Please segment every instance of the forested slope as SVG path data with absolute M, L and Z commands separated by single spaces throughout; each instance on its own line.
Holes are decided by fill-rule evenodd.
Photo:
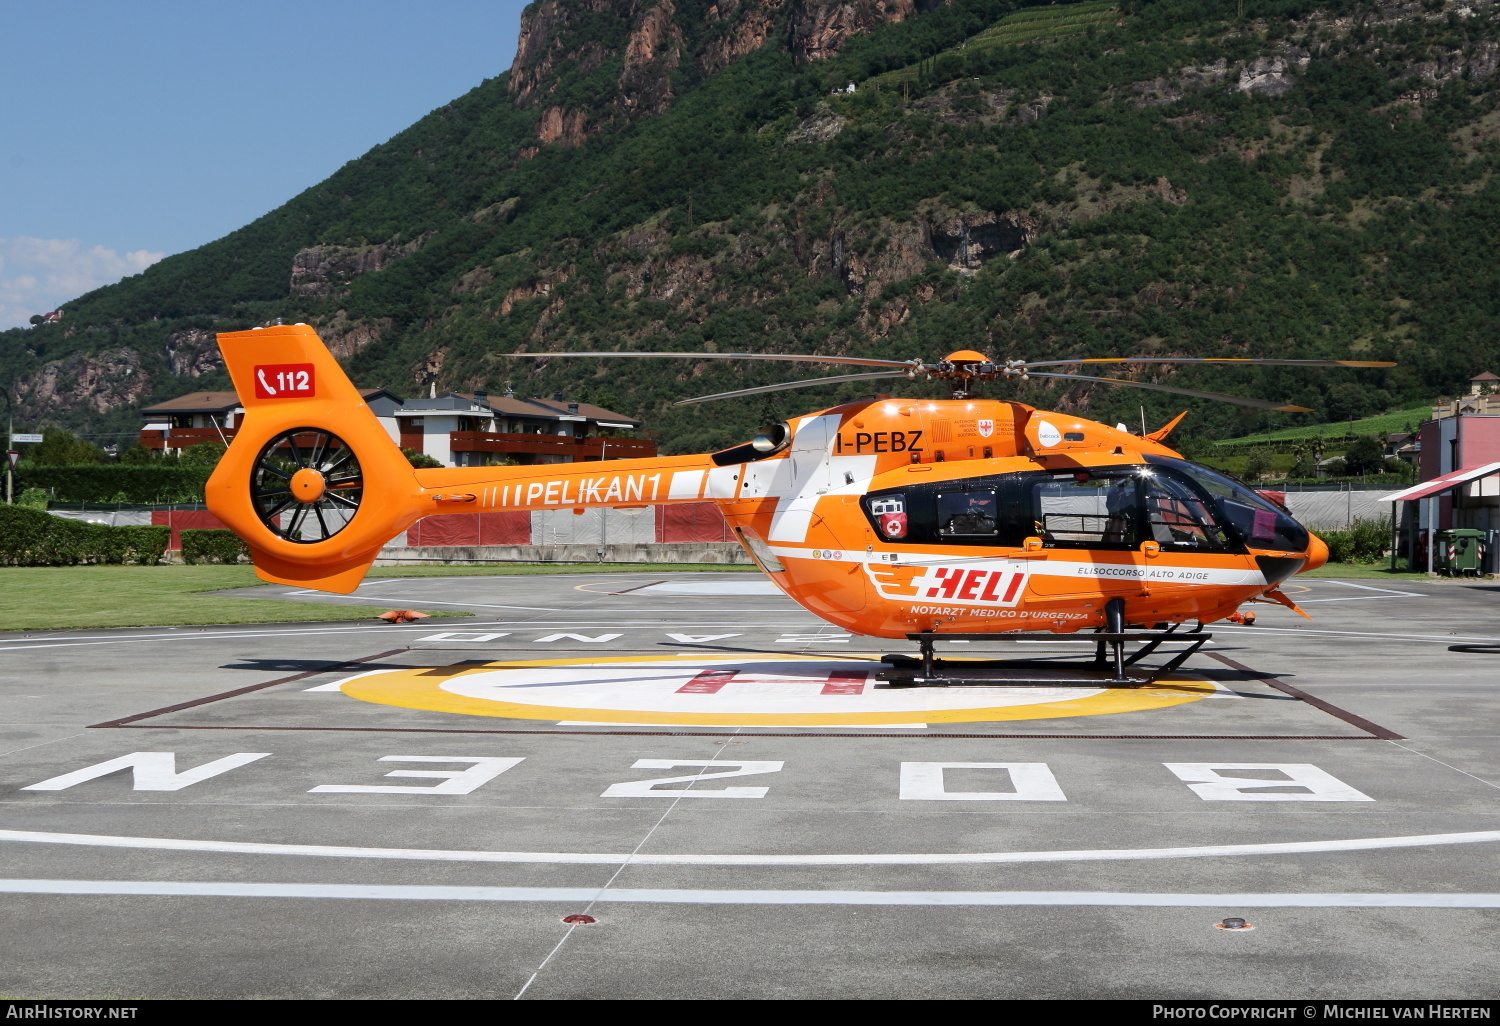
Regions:
M 139 403 L 225 383 L 210 334 L 280 319 L 316 324 L 362 386 L 563 392 L 644 418 L 672 452 L 730 443 L 764 421 L 869 391 L 852 386 L 673 410 L 671 399 L 792 377 L 782 369 L 648 361 L 540 361 L 511 355 L 561 349 L 775 350 L 934 358 L 956 348 L 980 348 L 996 358 L 1089 355 L 1358 356 L 1399 360 L 1395 372 L 1151 371 L 1152 379 L 1295 401 L 1337 421 L 1453 392 L 1475 371 L 1499 368 L 1500 273 L 1491 254 L 1500 225 L 1500 23 L 1494 2 L 1316 3 L 1309 0 L 1245 0 L 1241 19 L 1232 4 L 1165 0 L 1025 8 L 1000 0 L 829 4 L 818 0 L 543 0 L 529 8 L 516 64 L 239 232 L 66 305 L 62 323 L 0 334 L 0 377 L 16 377 L 26 416 L 96 430 L 132 426 Z M 996 393 L 1136 423 L 1141 402 L 1155 421 L 1182 407 L 1165 396 L 1104 386 L 1056 389 L 1034 382 Z M 1200 436 L 1238 435 L 1296 422 L 1286 417 L 1205 405 L 1193 418 Z

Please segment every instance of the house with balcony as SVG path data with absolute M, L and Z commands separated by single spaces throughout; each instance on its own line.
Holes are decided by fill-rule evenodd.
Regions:
M 641 422 L 588 403 L 570 402 L 557 395 L 550 399 L 451 392 L 443 395 L 406 400 L 384 389 L 359 389 L 361 395 L 393 441 L 401 447 L 426 454 L 446 466 L 481 466 L 501 464 L 547 464 L 656 456 L 656 442 L 629 436 L 641 428 Z M 234 391 L 192 393 L 141 410 L 146 422 L 138 438 L 149 449 L 178 453 L 190 446 L 206 442 L 230 442 L 238 430 L 245 411 Z
M 245 410 L 234 391 L 195 392 L 141 410 L 145 422 L 138 439 L 148 449 L 180 454 L 183 449 L 205 442 L 221 442 L 227 445 L 235 437 Z M 398 434 L 394 412 L 402 403 L 400 397 L 385 389 L 360 389 L 360 394 L 392 439 L 396 441 Z
M 468 393 L 451 392 L 441 396 L 408 400 L 395 412 L 401 447 L 425 453 L 444 465 L 473 467 L 500 464 L 546 464 L 649 457 L 658 454 L 655 441 L 628 436 L 642 427 L 641 422 L 591 404 L 567 401 L 557 394 L 550 401 L 539 397 L 524 400 L 513 395 L 492 396 L 484 392 Z

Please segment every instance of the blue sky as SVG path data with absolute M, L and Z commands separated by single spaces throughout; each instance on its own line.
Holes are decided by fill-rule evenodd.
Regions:
M 212 241 L 267 212 L 429 112 L 509 67 L 515 52 L 522 0 L 431 0 L 427 2 L 282 0 L 228 3 L 217 0 L 0 0 L 0 37 L 6 44 L 0 70 L 0 270 L 0 329 L 13 327 L 93 288 L 139 271 L 161 257 Z

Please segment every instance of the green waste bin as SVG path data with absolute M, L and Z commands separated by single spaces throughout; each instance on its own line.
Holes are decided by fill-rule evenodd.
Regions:
M 1450 529 L 1437 532 L 1434 570 L 1448 576 L 1480 576 L 1483 572 L 1485 553 L 1485 532 L 1473 529 Z

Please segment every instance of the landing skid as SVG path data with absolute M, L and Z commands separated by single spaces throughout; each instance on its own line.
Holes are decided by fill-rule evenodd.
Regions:
M 991 641 L 998 638 L 1027 641 L 1057 641 L 1059 636 L 1051 633 L 960 634 L 954 633 L 914 633 L 906 636 L 919 644 L 920 656 L 888 653 L 881 660 L 892 668 L 876 673 L 876 679 L 898 687 L 945 686 L 1059 686 L 1128 688 L 1150 684 L 1175 671 L 1211 638 L 1200 623 L 1195 629 L 1178 633 L 1176 624 L 1164 631 L 1101 631 L 1087 636 L 1097 644 L 1091 664 L 1064 669 L 1053 663 L 1039 663 L 1033 660 L 1000 660 L 938 659 L 933 648 L 936 641 Z M 1160 667 L 1146 671 L 1143 676 L 1126 672 L 1167 640 L 1192 642 Z M 1144 643 L 1127 657 L 1124 650 L 1127 642 Z

